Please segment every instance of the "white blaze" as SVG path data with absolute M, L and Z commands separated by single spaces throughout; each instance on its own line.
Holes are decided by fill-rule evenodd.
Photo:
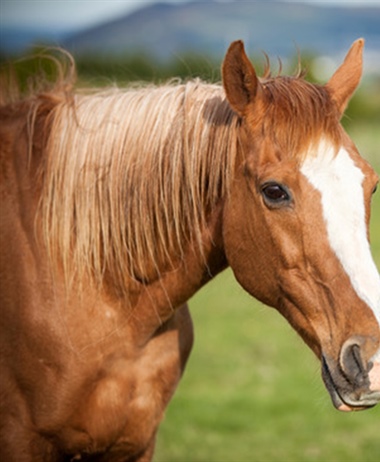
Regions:
M 380 326 L 380 277 L 378 271 L 371 255 L 369 243 L 367 238 L 363 184 L 364 175 L 361 169 L 357 167 L 345 149 L 341 148 L 335 156 L 333 147 L 325 142 L 320 145 L 316 155 L 311 154 L 306 159 L 301 167 L 301 171 L 311 184 L 320 192 L 324 219 L 326 223 L 328 237 L 330 245 L 350 279 L 352 285 L 358 295 L 373 311 Z M 380 361 L 380 350 L 376 356 L 376 361 Z

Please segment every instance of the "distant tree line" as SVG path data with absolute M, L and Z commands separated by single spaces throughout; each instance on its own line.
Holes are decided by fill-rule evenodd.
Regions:
M 123 86 L 137 82 L 152 82 L 158 84 L 175 79 L 186 80 L 197 77 L 209 82 L 220 82 L 221 78 L 220 68 L 222 60 L 195 54 L 188 54 L 174 57 L 170 61 L 162 62 L 146 54 L 137 54 L 114 57 L 84 56 L 76 58 L 76 65 L 78 77 L 78 86 L 100 87 L 112 84 Z M 380 76 L 368 83 L 362 86 L 352 100 L 343 121 L 346 126 L 360 122 L 380 125 Z M 42 49 L 33 51 L 25 59 L 15 60 L 13 67 L 22 88 L 27 88 L 32 77 L 38 82 L 39 77 L 53 81 L 57 78 L 57 70 L 56 59 L 65 60 L 65 56 L 56 52 L 47 52 Z M 276 75 L 279 71 L 285 74 L 294 74 L 298 67 L 298 56 L 290 62 L 281 70 L 281 63 L 272 63 L 273 75 Z M 302 56 L 302 66 L 306 71 L 306 78 L 311 81 L 316 81 L 316 76 L 312 73 L 313 66 L 311 66 L 314 56 Z M 262 56 L 257 56 L 254 60 L 258 75 L 262 74 L 267 60 Z M 9 67 L 8 63 L 0 57 L 2 71 Z M 52 56 L 54 59 L 45 59 L 44 56 Z

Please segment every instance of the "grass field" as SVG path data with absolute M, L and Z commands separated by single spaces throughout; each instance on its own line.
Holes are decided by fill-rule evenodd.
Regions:
M 195 328 L 195 346 L 184 377 L 169 408 L 159 433 L 155 462 L 377 462 L 380 458 L 380 406 L 364 412 L 345 414 L 335 410 L 322 383 L 319 362 L 275 310 L 265 307 L 246 294 L 235 281 L 231 272 L 226 271 L 200 291 L 190 302 Z M 365 156 L 380 172 L 380 134 L 378 129 L 358 127 L 351 135 Z M 380 190 L 373 200 L 372 245 L 376 263 L 380 267 Z

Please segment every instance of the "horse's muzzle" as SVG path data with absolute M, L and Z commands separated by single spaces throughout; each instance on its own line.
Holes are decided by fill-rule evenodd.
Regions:
M 355 341 L 354 337 L 343 344 L 340 356 L 339 361 L 335 361 L 330 359 L 325 356 L 322 357 L 322 376 L 332 399 L 334 405 L 338 410 L 345 411 L 363 410 L 374 406 L 380 402 L 380 364 L 370 361 L 367 363 L 363 360 L 360 343 Z

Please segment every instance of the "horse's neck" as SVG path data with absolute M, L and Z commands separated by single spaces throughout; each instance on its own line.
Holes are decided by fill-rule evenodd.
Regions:
M 208 281 L 227 266 L 222 243 L 222 199 L 219 205 L 215 204 L 218 195 L 227 189 L 228 180 L 221 175 L 214 177 L 213 189 L 205 178 L 201 179 L 207 185 L 207 189 L 214 191 L 213 196 L 208 198 L 208 207 L 212 208 L 212 213 L 206 212 L 207 218 L 207 223 L 201 223 L 202 229 L 200 239 L 198 232 L 197 237 L 187 235 L 183 236 L 185 243 L 179 260 L 174 260 L 168 267 L 158 268 L 158 278 L 157 271 L 151 271 L 153 278 L 149 278 L 150 274 L 141 274 L 141 280 L 137 279 L 129 282 L 126 288 L 121 287 L 124 281 L 121 279 L 115 282 L 112 271 L 108 271 L 104 281 L 105 285 L 105 296 L 101 303 L 110 303 L 120 306 L 120 301 L 124 296 L 128 312 L 133 310 L 133 321 L 147 329 L 147 333 L 154 331 L 155 327 L 172 316 L 173 311 L 185 302 Z M 232 168 L 225 153 L 229 153 L 233 157 L 233 148 L 236 144 L 234 136 L 230 135 L 230 125 L 235 125 L 230 122 L 231 112 L 221 99 L 221 110 L 209 115 L 209 122 L 213 128 L 209 131 L 210 139 L 210 146 L 204 152 L 205 156 L 213 154 L 220 157 L 220 162 L 212 163 L 213 168 L 206 162 L 204 168 L 214 171 L 218 167 L 223 172 Z M 82 281 L 80 289 L 81 297 L 86 297 L 82 290 L 86 283 Z M 223 187 L 219 186 L 223 181 Z M 186 188 L 181 184 L 182 189 Z M 189 218 L 189 227 L 191 222 Z M 200 252 L 200 243 L 202 248 Z
M 139 295 L 136 299 L 136 304 L 133 310 L 134 315 L 131 321 L 136 323 L 140 330 L 140 334 L 148 336 L 173 315 L 174 310 L 185 303 L 203 286 L 220 272 L 228 266 L 223 247 L 222 228 L 222 219 L 223 207 L 221 203 L 209 217 L 208 226 L 204 231 L 202 236 L 204 243 L 203 256 L 190 245 L 182 260 L 175 270 L 163 273 L 161 277 L 153 282 L 140 287 Z

